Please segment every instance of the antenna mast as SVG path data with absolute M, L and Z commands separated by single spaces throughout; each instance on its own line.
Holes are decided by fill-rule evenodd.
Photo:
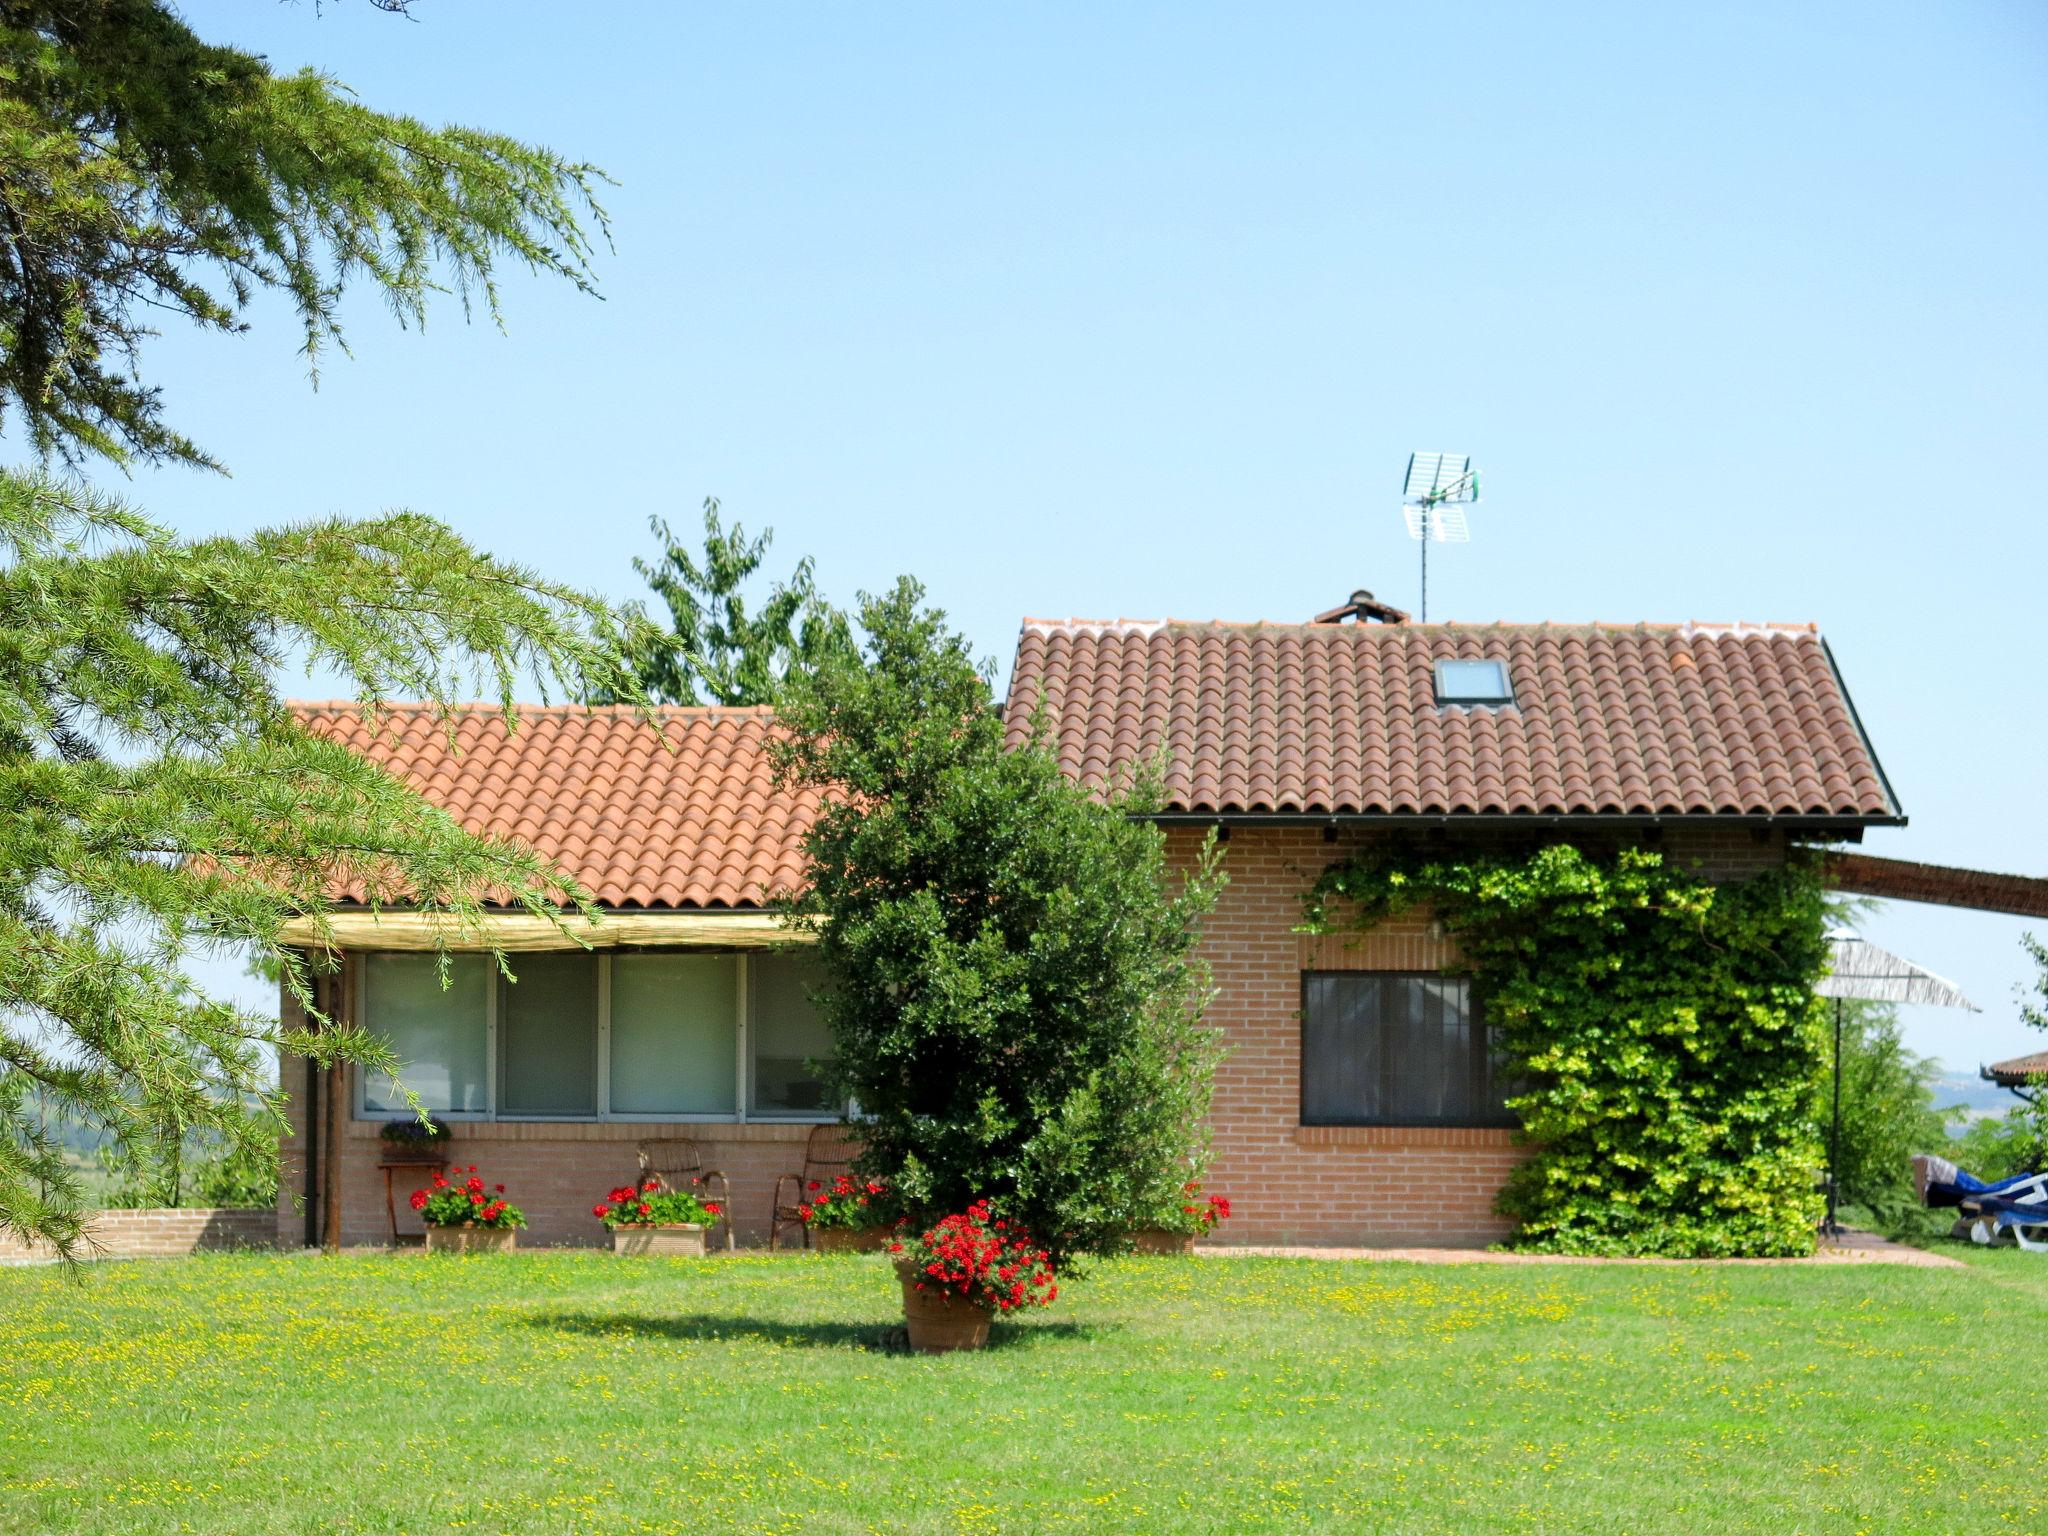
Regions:
M 1469 543 L 1470 535 L 1464 507 L 1479 500 L 1479 477 L 1468 455 L 1437 453 L 1412 453 L 1405 479 L 1402 512 L 1410 536 L 1420 542 L 1421 580 L 1419 622 L 1427 622 L 1428 549 L 1431 542 Z

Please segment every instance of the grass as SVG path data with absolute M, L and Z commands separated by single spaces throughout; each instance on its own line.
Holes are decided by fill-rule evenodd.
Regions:
M 2048 1529 L 2048 1420 L 2040 1393 L 2048 1262 L 2015 1252 L 1967 1253 L 1968 1270 L 1650 1266 L 1445 1267 L 1252 1259 L 1134 1260 L 1103 1266 L 980 1356 L 910 1358 L 887 1347 L 897 1311 L 891 1278 L 879 1259 L 622 1260 L 603 1253 L 537 1252 L 503 1258 L 232 1256 L 98 1266 L 71 1280 L 52 1269 L 0 1270 L 0 1531 L 45 1533 L 478 1532 L 1687 1532 L 1974 1532 Z

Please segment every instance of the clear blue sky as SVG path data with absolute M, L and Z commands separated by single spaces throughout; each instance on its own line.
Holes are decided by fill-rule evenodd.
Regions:
M 1433 618 L 1818 621 L 1828 634 L 1913 825 L 1870 837 L 1871 852 L 2048 873 L 2041 688 L 2048 164 L 2048 9 L 2031 0 L 1961 4 L 1296 6 L 564 6 L 420 0 L 410 23 L 359 3 L 189 4 L 202 33 L 333 72 L 374 105 L 502 129 L 598 163 L 617 179 L 601 303 L 535 280 L 508 281 L 509 336 L 443 308 L 424 336 L 400 332 L 368 301 L 313 394 L 282 314 L 240 339 L 167 336 L 148 359 L 178 423 L 235 472 L 138 474 L 136 500 L 194 533 L 403 505 L 434 513 L 497 552 L 623 599 L 651 512 L 689 524 L 705 494 L 776 535 L 780 564 L 808 552 L 837 599 L 914 571 L 986 653 L 1006 660 L 1023 614 L 1302 619 L 1360 584 L 1410 603 L 1416 562 L 1397 515 L 1398 475 L 1411 448 L 1472 451 L 1488 474 L 1474 542 L 1432 561 Z M 1961 1068 L 2043 1043 L 2016 1020 L 2019 920 L 1896 906 L 1864 930 L 1959 980 L 1987 1012 L 1910 1018 L 1912 1044 Z

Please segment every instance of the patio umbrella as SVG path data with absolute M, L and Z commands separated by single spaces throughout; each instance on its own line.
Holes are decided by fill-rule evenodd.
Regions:
M 1833 1109 L 1829 1149 L 1828 1203 L 1825 1230 L 1831 1234 L 1840 1230 L 1836 1217 L 1842 1071 L 1841 1065 L 1844 1001 L 1851 1000 L 1922 1004 L 1980 1011 L 1957 986 L 1923 967 L 1864 940 L 1848 929 L 1835 929 L 1827 935 L 1831 950 L 1830 971 L 1814 988 L 1818 995 L 1835 998 Z

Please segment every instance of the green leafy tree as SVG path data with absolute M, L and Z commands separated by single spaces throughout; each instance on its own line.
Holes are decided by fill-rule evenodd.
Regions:
M 272 682 L 286 659 L 327 665 L 366 701 L 415 696 L 448 705 L 482 688 L 509 704 L 516 688 L 633 699 L 638 691 L 620 656 L 633 630 L 596 600 L 480 553 L 432 520 L 412 514 L 301 524 L 238 539 L 182 541 L 110 497 L 44 474 L 0 473 L 0 1227 L 71 1251 L 79 1235 L 84 1191 L 62 1152 L 69 1127 L 110 1135 L 132 1164 L 180 1165 L 188 1142 L 216 1149 L 223 1189 L 259 1185 L 284 1102 L 267 1069 L 275 1049 L 388 1070 L 389 1051 L 322 1012 L 308 961 L 278 942 L 288 917 L 321 917 L 335 881 L 445 911 L 476 935 L 485 897 L 558 919 L 583 892 L 528 849 L 474 837 L 394 779 L 295 725 Z M 47 462 L 214 462 L 170 424 L 139 366 L 152 315 L 238 332 L 260 295 L 281 294 L 295 309 L 309 363 L 340 342 L 343 294 L 366 285 L 406 324 L 421 324 L 437 291 L 499 318 L 497 271 L 505 260 L 589 287 L 596 170 L 501 135 L 375 111 L 315 71 L 278 76 L 257 56 L 203 42 L 164 0 L 0 3 L 0 416 Z M 184 977 L 185 959 L 236 950 L 276 973 L 306 1008 L 309 1028 L 292 1030 L 200 994 Z
M 159 392 L 135 371 L 154 316 L 176 315 L 207 329 L 238 332 L 259 293 L 280 293 L 296 311 L 309 364 L 342 339 L 340 303 L 352 282 L 370 285 L 404 324 L 424 324 L 430 295 L 445 289 L 499 317 L 499 263 L 559 274 L 588 290 L 592 247 L 580 218 L 604 230 L 594 168 L 488 130 L 427 124 L 366 106 L 336 80 L 311 70 L 276 75 L 260 56 L 201 40 L 167 0 L 7 0 L 0 4 L 0 423 L 21 428 L 39 455 L 74 466 L 89 456 L 213 465 L 204 450 L 166 423 Z
M 1005 728 L 966 646 L 907 578 L 885 597 L 861 600 L 865 665 L 836 664 L 793 678 L 777 709 L 787 733 L 778 764 L 785 781 L 821 791 L 827 803 L 806 840 L 808 890 L 784 903 L 793 920 L 814 931 L 833 980 L 819 1001 L 833 1032 L 837 1084 L 860 1105 L 864 1171 L 891 1180 L 917 1219 L 928 1221 L 986 1197 L 1004 1217 L 1021 1223 L 1058 1258 L 1116 1250 L 1133 1227 L 1201 1164 L 1216 1038 L 1199 1019 L 1208 992 L 1192 946 L 1220 882 L 1211 848 L 1184 882 L 1168 875 L 1159 828 L 1133 815 L 1146 807 L 1145 791 L 1105 803 L 1070 783 L 1041 744 L 1005 749 Z
M 2036 975 L 2031 989 L 2022 989 L 2021 1016 L 2024 1022 L 2038 1029 L 2048 1030 L 2048 944 L 2031 932 L 2022 935 L 2021 944 L 2036 967 Z
M 478 552 L 435 521 L 411 514 L 302 524 L 244 537 L 183 542 L 105 495 L 37 475 L 0 474 L 0 966 L 0 1229 L 48 1239 L 67 1253 L 78 1236 L 84 1193 L 48 1128 L 48 1112 L 156 1147 L 211 1132 L 233 1148 L 277 1135 L 282 1097 L 268 1070 L 277 1049 L 389 1071 L 394 1064 L 382 1043 L 320 1014 L 306 959 L 280 942 L 281 925 L 299 913 L 322 919 L 334 883 L 359 881 L 375 900 L 403 900 L 449 911 L 458 927 L 480 934 L 484 900 L 554 917 L 586 893 L 526 847 L 474 836 L 390 775 L 293 721 L 273 679 L 296 656 L 340 671 L 366 702 L 410 696 L 450 705 L 481 690 L 506 704 L 524 685 L 571 696 L 602 688 L 630 693 L 611 612 L 596 600 Z M 312 1012 L 312 1028 L 296 1030 L 197 993 L 180 970 L 190 956 L 220 952 L 256 954 Z
M 769 529 L 750 541 L 742 525 L 723 528 L 717 499 L 704 502 L 704 545 L 701 555 L 692 552 L 660 516 L 650 518 L 650 528 L 662 545 L 661 558 L 651 563 L 636 556 L 632 564 L 666 606 L 672 628 L 665 633 L 650 623 L 639 629 L 630 659 L 641 686 L 652 700 L 678 704 L 759 705 L 773 703 L 786 677 L 855 657 L 856 648 L 847 619 L 818 596 L 812 559 L 802 558 L 789 579 L 773 584 L 757 612 L 749 614 L 745 590 L 762 566 L 773 535 Z
M 1862 1207 L 1888 1228 L 1907 1222 L 1917 1206 L 1909 1162 L 1915 1154 L 1939 1150 L 1948 1141 L 1944 1119 L 1932 1096 L 1939 1064 L 1905 1048 L 1895 1006 L 1853 1001 L 1843 1004 L 1841 1137 L 1837 1174 L 1843 1199 Z M 1826 1047 L 1823 1094 L 1833 1093 L 1832 1035 Z M 1834 1002 L 1825 1003 L 1831 1016 Z
M 1981 1178 L 1993 1182 L 2018 1174 L 2048 1170 L 2048 1082 L 2038 1082 L 2023 1097 L 2003 1113 L 1972 1117 L 1953 1141 L 1950 1156 L 1959 1165 Z
M 1544 1252 L 1767 1257 L 1811 1252 L 1822 1211 L 1813 1183 L 1823 1160 L 1819 1136 L 1826 1013 L 1812 989 L 1825 961 L 1824 896 L 1813 870 L 1802 863 L 1735 883 L 1712 885 L 1639 848 L 1605 859 L 1560 842 L 1528 854 L 1435 855 L 1406 844 L 1389 844 L 1325 871 L 1307 896 L 1307 926 L 1313 931 L 1366 924 L 1425 903 L 1458 939 L 1487 1019 L 1522 1081 L 1509 1100 L 1533 1152 L 1509 1177 L 1499 1207 L 1518 1222 L 1515 1246 Z

